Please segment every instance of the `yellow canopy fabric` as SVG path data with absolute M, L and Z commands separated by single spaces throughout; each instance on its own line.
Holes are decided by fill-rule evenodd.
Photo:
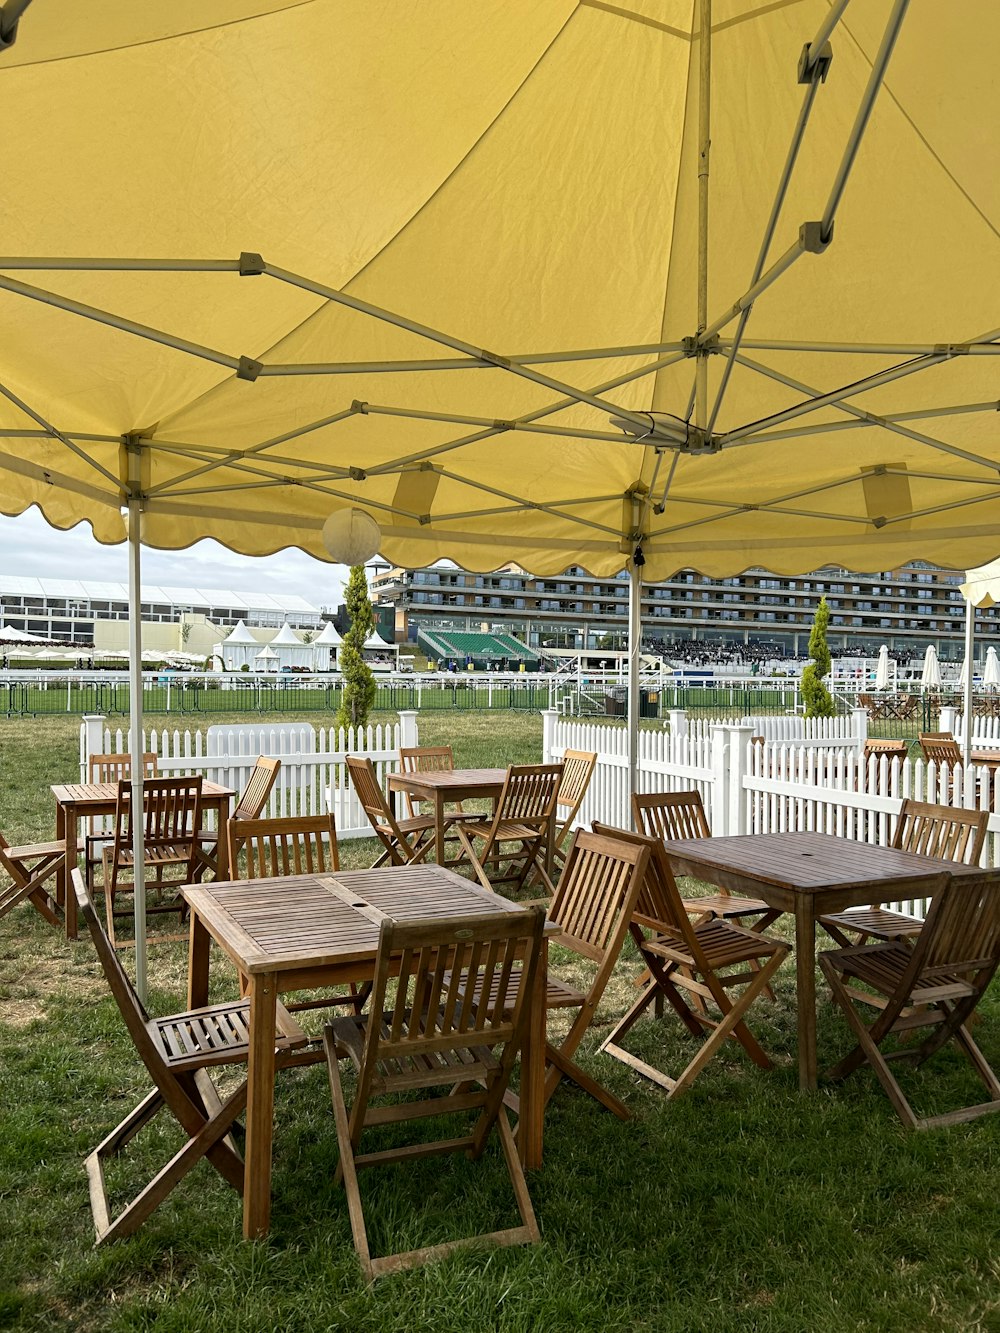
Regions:
M 251 556 L 295 545 L 323 558 L 321 524 L 335 507 L 358 504 L 380 522 L 387 559 L 418 566 L 445 556 L 479 571 L 513 560 L 540 575 L 577 563 L 599 576 L 620 570 L 640 540 L 649 580 L 689 567 L 720 577 L 758 564 L 788 575 L 831 562 L 871 572 L 917 558 L 964 569 L 999 549 L 1000 159 L 995 53 L 1000 47 L 1000 7 L 992 0 L 909 5 L 838 207 L 831 242 L 818 254 L 808 248 L 756 299 L 704 452 L 691 448 L 696 360 L 707 362 L 707 406 L 714 404 L 738 322 L 730 317 L 701 359 L 691 355 L 697 333 L 700 5 L 693 0 L 424 0 L 417 6 L 386 0 L 202 0 L 148 7 L 119 0 L 34 0 L 0 62 L 5 125 L 0 303 L 0 513 L 17 514 L 35 503 L 60 528 L 88 519 L 101 542 L 123 541 L 127 436 L 141 452 L 144 543 L 179 549 L 207 535 Z M 807 86 L 796 79 L 800 57 L 832 12 L 827 0 L 716 0 L 711 11 L 711 133 L 707 316 L 715 323 L 747 292 Z M 854 0 L 831 32 L 832 62 L 815 95 L 764 271 L 823 215 L 894 8 L 889 0 Z M 634 442 L 647 411 L 661 414 L 658 446 Z

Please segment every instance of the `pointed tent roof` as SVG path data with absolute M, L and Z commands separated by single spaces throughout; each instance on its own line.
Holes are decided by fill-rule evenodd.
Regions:
M 262 650 L 255 654 L 255 660 L 275 660 L 279 656 L 268 646 L 266 645 Z
M 270 641 L 272 646 L 289 646 L 304 647 L 302 641 L 286 621 L 281 627 L 276 636 Z
M 222 641 L 223 645 L 239 646 L 240 645 L 256 645 L 258 641 L 247 627 L 241 618 L 236 625 L 228 637 Z
M 381 637 L 376 629 L 366 640 L 364 645 L 366 648 L 377 649 L 381 648 L 386 649 L 395 649 L 396 645 L 393 644 Z
M 619 4 L 524 0 L 373 6 L 361 0 L 179 0 L 168 6 L 51 2 L 29 6 L 0 62 L 5 111 L 4 192 L 12 201 L 0 264 L 0 382 L 17 388 L 0 402 L 0 508 L 13 515 L 36 503 L 62 529 L 89 519 L 98 541 L 123 541 L 124 433 L 139 441 L 145 543 L 172 550 L 209 535 L 249 555 L 295 545 L 326 559 L 320 531 L 332 508 L 357 504 L 379 519 L 385 557 L 414 568 L 444 557 L 486 571 L 513 560 L 537 575 L 579 564 L 601 576 L 621 570 L 641 534 L 646 577 L 655 581 L 687 566 L 718 577 L 758 566 L 793 574 L 829 562 L 871 571 L 916 558 L 967 567 L 995 555 L 1000 518 L 995 365 L 1000 346 L 1000 191 L 994 163 L 1000 6 L 993 0 L 894 7 L 900 31 L 886 31 L 890 5 L 716 0 L 713 14 L 707 313 L 698 303 L 699 6 L 691 0 L 635 0 Z M 884 44 L 889 63 L 867 119 L 864 95 Z M 800 151 L 789 155 L 800 110 L 816 94 Z M 773 235 L 763 245 L 775 197 L 784 199 Z M 329 180 L 350 181 L 330 209 Z M 865 126 L 855 155 L 850 128 Z
M 337 631 L 332 621 L 328 621 L 320 635 L 312 641 L 312 646 L 320 645 L 327 646 L 339 646 L 343 641 L 342 637 Z

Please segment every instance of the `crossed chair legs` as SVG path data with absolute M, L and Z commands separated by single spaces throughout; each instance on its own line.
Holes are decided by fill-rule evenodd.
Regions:
M 790 950 L 788 945 L 736 927 L 740 935 L 747 936 L 743 950 L 733 948 L 734 928 L 721 922 L 730 963 L 746 964 L 745 972 L 721 976 L 712 971 L 704 972 L 700 981 L 691 960 L 683 949 L 664 941 L 650 940 L 642 950 L 652 980 L 598 1048 L 665 1088 L 670 1098 L 685 1092 L 729 1037 L 738 1042 L 757 1067 L 769 1070 L 773 1064 L 743 1019 L 761 992 L 769 990 L 769 982 Z M 703 1043 L 679 1075 L 672 1077 L 625 1049 L 620 1043 L 650 1005 L 667 1001 L 691 1034 Z M 711 950 L 711 921 L 698 931 L 707 950 Z M 709 1016 L 706 1001 L 714 1002 L 721 1016 L 718 1020 Z M 733 1000 L 726 991 L 733 985 L 743 985 L 743 991 Z M 682 992 L 692 997 L 690 1005 Z

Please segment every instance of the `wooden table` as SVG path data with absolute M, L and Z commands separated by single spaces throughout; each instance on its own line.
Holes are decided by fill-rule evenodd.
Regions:
M 275 1016 L 278 995 L 289 991 L 371 980 L 381 924 L 386 915 L 401 920 L 453 915 L 462 916 L 523 909 L 441 866 L 427 865 L 190 886 L 182 890 L 191 910 L 188 1002 L 193 1008 L 208 1003 L 209 941 L 216 941 L 244 978 L 250 1002 L 251 1041 L 248 1066 L 243 1233 L 247 1239 L 264 1235 L 269 1229 L 273 1112 Z M 541 1165 L 545 1062 L 545 952 L 543 948 L 522 1055 L 521 1112 L 518 1129 L 519 1152 L 527 1168 Z
M 435 821 L 435 854 L 439 865 L 445 861 L 445 808 L 448 803 L 477 798 L 497 800 L 502 792 L 507 769 L 492 769 L 440 770 L 392 773 L 388 775 L 387 784 L 393 806 L 395 793 L 408 793 L 411 797 L 432 804 Z
M 928 896 L 932 884 L 945 871 L 955 874 L 979 872 L 972 867 L 812 831 L 669 840 L 664 843 L 674 871 L 721 886 L 737 894 L 758 897 L 777 910 L 794 914 L 797 981 L 799 1080 L 801 1090 L 814 1090 L 817 1085 L 815 926 L 819 916 L 854 907 Z
M 70 883 L 70 873 L 78 864 L 78 826 L 81 819 L 113 815 L 117 808 L 118 783 L 54 784 L 51 789 L 56 802 L 56 839 L 66 841 L 65 863 L 57 881 L 58 897 L 64 909 L 66 939 L 77 939 L 76 899 Z M 203 782 L 201 805 L 203 810 L 214 810 L 217 816 L 219 873 L 220 877 L 228 871 L 228 851 L 227 828 L 233 789 L 209 782 Z

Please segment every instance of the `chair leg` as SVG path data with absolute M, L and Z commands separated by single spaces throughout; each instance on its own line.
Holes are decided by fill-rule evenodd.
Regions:
M 547 1104 L 562 1077 L 568 1077 L 586 1092 L 623 1121 L 632 1119 L 632 1113 L 622 1102 L 583 1070 L 563 1051 L 546 1043 L 546 1059 L 551 1067 L 546 1078 L 545 1100 Z
M 103 1159 L 117 1153 L 159 1110 L 164 1101 L 158 1091 L 149 1094 L 139 1105 L 85 1160 L 96 1232 L 96 1245 L 133 1234 L 202 1157 L 212 1158 L 246 1104 L 246 1086 L 245 1082 L 203 1125 L 184 1145 L 138 1195 L 115 1218 L 111 1219 L 103 1171 Z
M 356 1170 L 347 1109 L 340 1073 L 338 1054 L 332 1028 L 328 1026 L 324 1031 L 324 1043 L 339 1152 L 336 1183 L 344 1182 L 354 1243 L 366 1281 L 370 1283 L 374 1276 Z

